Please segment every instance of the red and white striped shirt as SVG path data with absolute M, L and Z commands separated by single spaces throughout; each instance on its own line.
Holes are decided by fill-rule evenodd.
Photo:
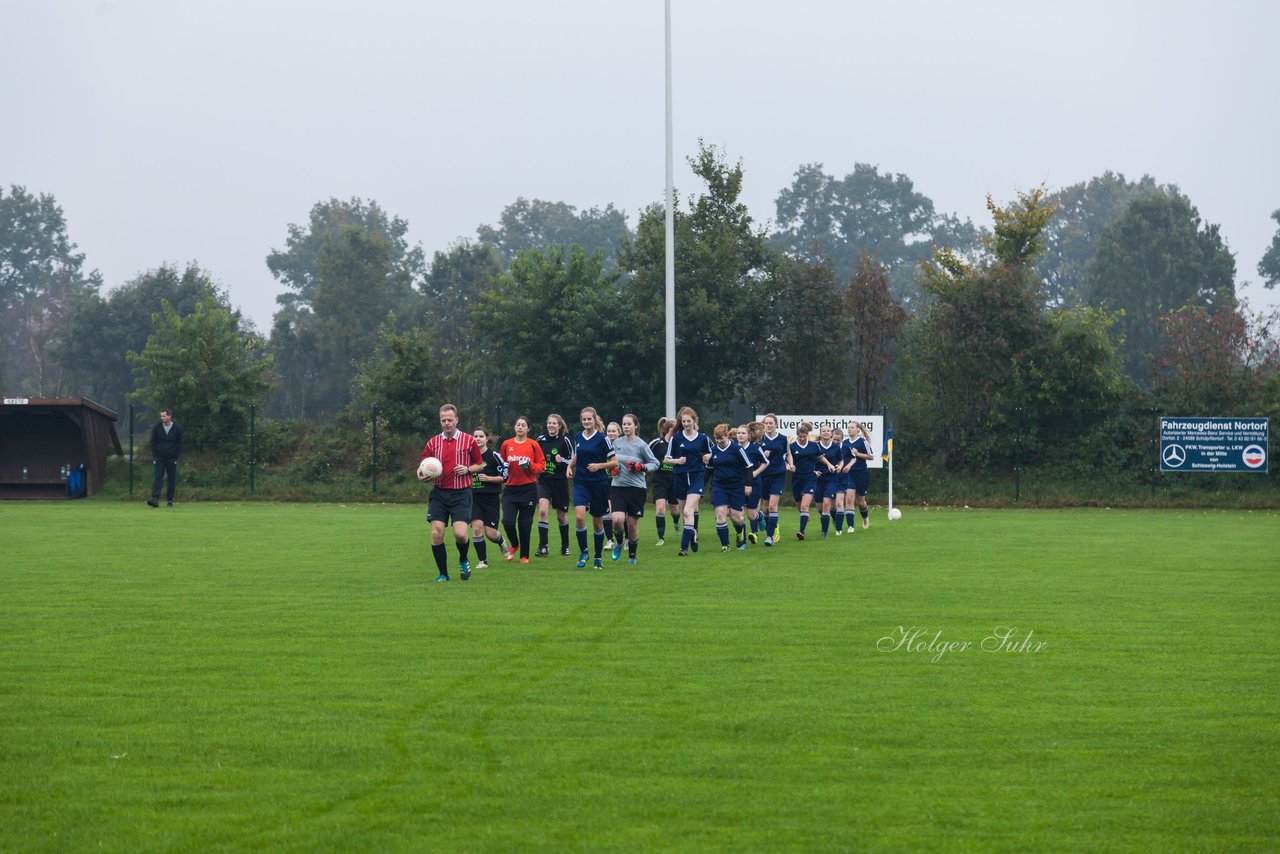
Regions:
M 440 460 L 443 468 L 442 474 L 435 481 L 436 487 L 447 489 L 462 489 L 471 487 L 473 478 L 471 473 L 460 475 L 453 473 L 457 465 L 468 466 L 483 464 L 482 455 L 473 435 L 457 430 L 451 438 L 442 433 L 434 436 L 426 443 L 420 460 L 432 456 Z

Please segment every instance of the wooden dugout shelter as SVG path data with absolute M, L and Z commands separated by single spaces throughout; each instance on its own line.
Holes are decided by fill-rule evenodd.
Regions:
M 118 414 L 86 398 L 5 398 L 0 405 L 0 499 L 51 499 L 68 498 L 67 482 L 62 472 L 64 467 L 76 468 L 84 464 L 86 495 L 92 495 L 101 489 L 105 478 L 106 458 L 110 449 L 123 457 L 123 451 L 115 426 Z

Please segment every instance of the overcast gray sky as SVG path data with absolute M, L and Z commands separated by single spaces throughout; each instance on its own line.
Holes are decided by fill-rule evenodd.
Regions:
M 0 183 L 54 195 L 66 213 L 70 235 L 111 288 L 163 263 L 199 262 L 265 332 L 280 289 L 263 262 L 318 200 L 360 196 L 409 221 L 410 239 L 431 253 L 491 222 L 518 196 L 625 209 L 633 226 L 639 209 L 662 198 L 664 179 L 663 1 L 465 2 L 246 0 L 0 0 Z M 1001 202 L 1043 183 L 1053 190 L 1110 171 L 1176 184 L 1226 237 L 1253 306 L 1280 304 L 1280 294 L 1259 287 L 1256 266 L 1277 228 L 1268 215 L 1280 206 L 1280 2 L 1200 1 L 847 3 L 830 0 L 673 0 L 676 184 L 686 192 L 696 185 L 683 161 L 703 138 L 745 165 L 747 203 L 760 221 L 773 218 L 775 197 L 801 163 L 818 162 L 840 177 L 862 161 L 908 176 L 939 208 L 986 225 L 985 194 Z

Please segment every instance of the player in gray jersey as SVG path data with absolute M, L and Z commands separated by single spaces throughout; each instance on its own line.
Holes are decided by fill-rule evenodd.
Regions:
M 647 443 L 636 435 L 638 420 L 633 414 L 627 414 L 621 419 L 622 436 L 613 441 L 612 457 L 618 472 L 612 477 L 610 494 L 614 541 L 611 556 L 615 562 L 620 558 L 625 527 L 630 566 L 637 564 L 638 532 L 638 519 L 642 517 L 647 497 L 646 474 L 657 470 L 660 464 Z

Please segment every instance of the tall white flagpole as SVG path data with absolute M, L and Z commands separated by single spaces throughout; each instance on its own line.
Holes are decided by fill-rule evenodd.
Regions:
M 674 418 L 676 411 L 675 255 L 674 242 L 673 133 L 671 11 L 671 0 L 665 1 L 666 151 L 666 208 L 665 231 L 665 351 L 666 355 L 665 414 Z
M 890 449 L 888 463 L 888 509 L 892 510 L 894 505 L 893 502 L 893 463 L 894 455 L 892 449 Z

